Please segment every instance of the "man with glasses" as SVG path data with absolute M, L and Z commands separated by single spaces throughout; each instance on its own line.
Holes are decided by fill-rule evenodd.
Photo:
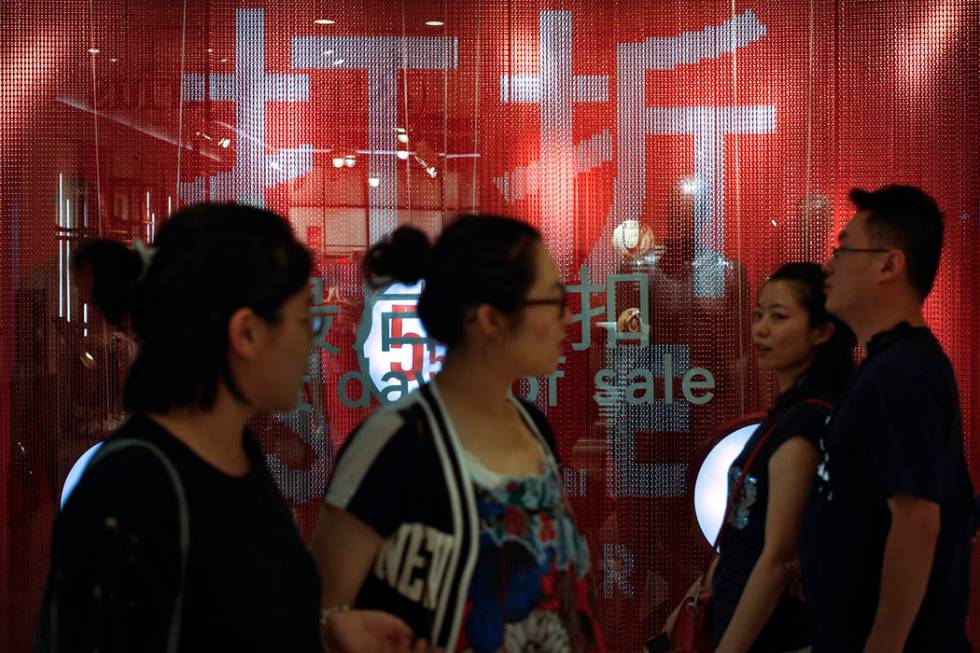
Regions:
M 923 319 L 922 304 L 932 287 L 939 264 L 943 237 L 943 218 L 934 200 L 916 187 L 890 186 L 871 192 L 854 188 L 849 195 L 857 210 L 839 237 L 839 244 L 826 264 L 827 309 L 848 324 L 864 345 L 867 356 L 838 403 L 821 443 L 822 459 L 805 517 L 801 546 L 803 581 L 814 628 L 814 653 L 929 651 L 952 653 L 971 650 L 964 633 L 969 594 L 970 539 L 974 531 L 972 487 L 964 460 L 960 409 L 956 383 L 950 361 Z

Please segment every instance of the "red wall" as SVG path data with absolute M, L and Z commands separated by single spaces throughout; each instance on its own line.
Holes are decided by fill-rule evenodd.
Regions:
M 942 269 L 926 313 L 956 367 L 963 402 L 967 456 L 975 479 L 980 473 L 980 354 L 976 321 L 980 246 L 980 72 L 980 6 L 969 0 L 931 2 L 737 2 L 613 2 L 351 3 L 208 2 L 166 3 L 109 1 L 13 2 L 1 8 L 0 116 L 0 542 L 3 628 L 13 650 L 24 650 L 43 581 L 54 500 L 70 462 L 111 426 L 126 352 L 92 315 L 86 336 L 77 292 L 71 322 L 65 316 L 68 279 L 59 288 L 58 253 L 81 238 L 100 234 L 143 239 L 185 198 L 178 185 L 197 183 L 220 198 L 257 199 L 285 214 L 314 251 L 336 317 L 309 389 L 314 410 L 300 427 L 270 420 L 257 425 L 269 451 L 287 465 L 278 476 L 308 537 L 332 454 L 369 408 L 348 408 L 337 397 L 339 378 L 362 365 L 354 348 L 363 302 L 355 265 L 370 240 L 398 224 L 414 223 L 434 233 L 457 211 L 479 209 L 513 214 L 542 228 L 571 285 L 585 265 L 604 288 L 609 273 L 631 271 L 612 246 L 612 229 L 627 219 L 643 224 L 664 254 L 649 282 L 650 349 L 626 342 L 607 352 L 604 314 L 593 319 L 590 348 L 574 349 L 583 327 L 574 324 L 553 406 L 543 385 L 539 399 L 555 426 L 579 520 L 589 537 L 611 650 L 634 649 L 660 623 L 701 565 L 707 550 L 691 516 L 690 477 L 717 425 L 764 406 L 771 389 L 754 369 L 745 340 L 758 281 L 784 261 L 822 258 L 850 213 L 848 189 L 909 182 L 934 194 L 947 217 L 947 237 Z M 621 358 L 629 368 L 660 360 L 665 350 L 714 374 L 713 400 L 604 415 L 594 398 L 596 372 Z M 271 102 L 241 99 L 259 88 L 243 79 L 260 54 L 266 75 L 292 74 L 292 100 L 267 81 Z M 505 102 L 501 87 L 517 98 L 524 87 L 502 83 L 503 76 L 544 76 L 536 101 Z M 709 246 L 723 258 L 718 277 L 693 271 L 691 255 Z M 237 73 L 237 84 L 219 76 L 211 93 L 193 91 L 196 75 Z M 634 285 L 615 287 L 616 313 L 639 303 Z M 329 433 L 330 449 L 316 450 L 307 440 L 320 419 Z M 333 159 L 355 154 L 354 167 L 334 167 Z M 95 367 L 77 362 L 91 348 L 98 355 Z M 395 140 L 394 126 L 407 129 L 408 147 Z M 683 370 L 678 363 L 672 385 L 678 398 Z M 973 608 L 973 637 L 980 640 L 980 614 Z M 291 171 L 282 151 L 292 151 L 299 164 Z M 407 161 L 392 156 L 394 149 L 412 150 Z M 605 306 L 606 294 L 596 292 L 592 306 Z M 694 177 L 693 196 L 679 189 Z

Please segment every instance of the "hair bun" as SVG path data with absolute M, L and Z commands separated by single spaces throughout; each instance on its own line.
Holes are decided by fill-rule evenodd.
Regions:
M 141 254 L 119 242 L 105 239 L 84 242 L 75 252 L 71 261 L 72 268 L 76 271 L 88 267 L 91 275 L 93 302 L 108 321 L 120 328 L 126 328 L 126 316 L 131 313 L 138 281 L 144 273 L 144 260 Z
M 364 260 L 364 274 L 370 285 L 377 287 L 391 281 L 396 281 L 406 284 L 414 284 L 428 275 L 431 262 L 432 245 L 425 233 L 415 227 L 403 226 L 397 229 L 387 238 L 372 246 Z

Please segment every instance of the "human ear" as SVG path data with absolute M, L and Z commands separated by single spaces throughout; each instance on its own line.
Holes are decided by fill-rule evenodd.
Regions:
M 907 268 L 907 260 L 905 254 L 902 250 L 895 249 L 889 251 L 879 269 L 879 274 L 882 279 L 893 279 L 901 275 Z
M 813 346 L 819 346 L 830 340 L 834 333 L 836 327 L 833 322 L 827 322 L 813 330 Z
M 511 325 L 509 319 L 499 311 L 489 304 L 482 304 L 476 308 L 474 316 L 477 327 L 484 336 L 491 340 L 501 341 L 505 339 L 509 333 Z
M 229 319 L 227 329 L 229 352 L 242 358 L 250 359 L 255 357 L 263 344 L 268 331 L 268 325 L 251 308 L 243 307 L 235 311 Z

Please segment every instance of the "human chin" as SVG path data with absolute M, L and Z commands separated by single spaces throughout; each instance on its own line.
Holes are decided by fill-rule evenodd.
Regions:
M 768 371 L 772 369 L 771 352 L 757 352 L 756 358 L 757 366 L 759 370 Z
M 297 389 L 290 397 L 283 396 L 277 400 L 277 406 L 272 410 L 279 412 L 291 412 L 299 406 L 299 397 L 301 390 Z
M 274 400 L 275 406 L 272 410 L 276 411 L 287 412 L 293 411 L 299 406 L 300 400 L 300 396 L 303 390 L 302 383 L 302 376 L 297 380 L 286 383 L 282 383 L 276 390 Z
M 838 318 L 842 317 L 840 312 L 845 308 L 842 294 L 840 289 L 836 286 L 831 286 L 825 289 L 826 294 L 825 307 L 827 311 Z
M 558 365 L 558 355 L 550 355 L 542 352 L 529 361 L 526 372 L 523 376 L 532 377 L 542 377 L 547 376 L 554 372 Z

